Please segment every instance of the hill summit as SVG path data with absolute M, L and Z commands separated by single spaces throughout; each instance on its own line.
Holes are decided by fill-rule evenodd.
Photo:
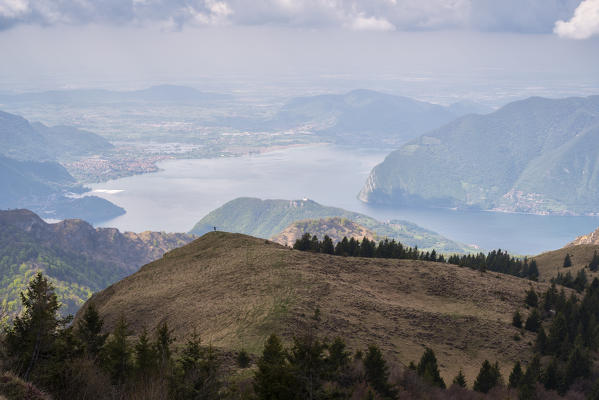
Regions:
M 140 332 L 143 327 L 150 329 L 166 321 L 180 344 L 196 331 L 203 341 L 226 351 L 236 351 L 243 348 L 255 353 L 261 351 L 265 338 L 273 332 L 288 340 L 307 327 L 318 309 L 318 328 L 321 335 L 345 337 L 351 349 L 363 349 L 367 344 L 377 343 L 393 358 L 405 364 L 420 357 L 425 346 L 432 347 L 442 361 L 441 368 L 446 378 L 454 377 L 461 366 L 471 381 L 485 358 L 497 360 L 507 371 L 516 359 L 523 360 L 530 355 L 531 348 L 527 343 L 534 340 L 534 334 L 524 333 L 524 340 L 516 341 L 511 338 L 520 331 L 511 325 L 512 314 L 524 306 L 524 293 L 531 286 L 544 291 L 548 285 L 490 272 L 484 273 L 456 266 L 431 262 L 404 260 L 352 258 L 297 251 L 266 240 L 240 234 L 211 232 L 187 245 L 167 253 L 162 258 L 142 267 L 138 272 L 93 295 L 91 300 L 105 319 L 105 330 L 111 331 L 121 315 L 126 315 L 132 332 Z

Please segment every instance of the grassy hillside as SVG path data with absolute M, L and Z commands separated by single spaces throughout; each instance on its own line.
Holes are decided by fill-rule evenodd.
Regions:
M 363 349 L 369 343 L 378 343 L 390 357 L 405 364 L 420 357 L 426 345 L 432 347 L 437 355 L 443 375 L 448 382 L 462 366 L 470 383 L 485 358 L 498 359 L 505 377 L 516 359 L 528 359 L 535 336 L 526 332 L 521 340 L 512 339 L 518 330 L 511 325 L 512 314 L 519 309 L 523 311 L 524 293 L 531 285 L 538 290 L 545 290 L 547 285 L 532 282 L 501 274 L 479 272 L 450 265 L 419 261 L 349 258 L 295 251 L 265 240 L 239 234 L 211 232 L 189 244 L 166 254 L 160 259 L 143 267 L 136 273 L 94 295 L 91 299 L 105 319 L 105 329 L 111 331 L 120 315 L 126 315 L 133 331 L 141 332 L 142 327 L 151 328 L 166 320 L 180 344 L 196 330 L 205 342 L 226 350 L 247 349 L 255 353 L 261 350 L 265 337 L 274 332 L 288 340 L 306 327 L 316 310 L 320 310 L 319 334 L 345 337 L 352 349 Z
M 465 116 L 415 139 L 388 155 L 384 162 L 375 167 L 360 194 L 362 201 L 395 205 L 407 205 L 411 204 L 453 207 L 469 207 L 521 212 L 567 214 L 587 214 L 599 212 L 599 95 L 585 98 L 550 99 L 534 98 L 511 103 L 491 114 Z
M 422 249 L 435 249 L 442 252 L 453 253 L 461 253 L 475 251 L 473 247 L 456 242 L 409 222 L 394 220 L 387 223 L 383 223 L 363 214 L 353 212 L 338 208 L 325 206 L 310 200 L 263 200 L 255 198 L 237 198 L 212 211 L 198 222 L 190 232 L 199 235 L 212 231 L 215 226 L 221 231 L 242 233 L 263 238 L 270 238 L 286 229 L 292 223 L 304 220 L 337 217 L 345 218 L 372 231 L 378 236 L 392 238 L 410 246 L 417 246 Z
M 296 240 L 301 238 L 303 234 L 308 233 L 315 235 L 321 240 L 326 234 L 332 239 L 334 243 L 341 241 L 345 237 L 359 239 L 366 237 L 371 240 L 376 239 L 377 235 L 370 230 L 346 218 L 332 217 L 333 218 L 316 219 L 294 222 L 281 232 L 271 238 L 273 242 L 292 247 Z
M 184 234 L 169 234 L 154 232 L 146 232 L 139 234 L 127 232 L 123 234 L 112 228 L 94 228 L 82 220 L 68 220 L 53 224 L 47 224 L 36 215 L 28 210 L 16 210 L 12 211 L 0 211 L 0 303 L 3 309 L 11 313 L 18 312 L 20 305 L 19 294 L 39 269 L 50 277 L 55 285 L 60 299 L 66 306 L 63 312 L 74 313 L 93 292 L 99 290 L 137 270 L 140 266 L 162 256 L 164 252 L 185 244 L 192 240 L 192 236 Z
M 574 276 L 580 270 L 588 266 L 593 257 L 595 251 L 599 252 L 599 245 L 595 244 L 583 244 L 581 245 L 569 246 L 553 251 L 543 253 L 534 257 L 537 262 L 539 271 L 539 280 L 548 282 L 559 273 L 563 274 L 569 272 Z M 563 268 L 565 256 L 569 254 L 572 262 L 572 266 L 568 268 Z M 587 267 L 585 271 L 591 281 L 593 277 L 599 277 L 599 273 L 590 271 Z

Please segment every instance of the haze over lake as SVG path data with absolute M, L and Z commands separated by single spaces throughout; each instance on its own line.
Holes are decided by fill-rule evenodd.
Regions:
M 170 160 L 159 164 L 161 172 L 134 176 L 92 185 L 93 194 L 105 198 L 126 209 L 126 214 L 100 225 L 132 231 L 152 230 L 186 232 L 206 214 L 230 200 L 241 196 L 277 199 L 294 199 L 309 198 L 325 205 L 340 207 L 372 216 L 381 220 L 400 219 L 411 221 L 455 240 L 470 244 L 475 244 L 485 249 L 500 248 L 521 254 L 533 254 L 561 247 L 579 235 L 593 231 L 599 224 L 599 217 L 567 217 L 433 209 L 418 209 L 410 208 L 392 209 L 369 206 L 357 200 L 356 196 L 372 168 L 384 159 L 389 150 L 367 150 L 359 151 L 334 146 L 322 145 L 279 150 L 262 154 L 231 158 Z

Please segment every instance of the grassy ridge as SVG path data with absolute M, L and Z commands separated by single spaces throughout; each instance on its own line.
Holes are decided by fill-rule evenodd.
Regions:
M 349 258 L 295 251 L 265 240 L 238 234 L 212 232 L 185 246 L 168 253 L 162 258 L 141 268 L 138 272 L 94 295 L 90 299 L 105 318 L 107 330 L 111 330 L 121 314 L 127 315 L 132 329 L 139 332 L 142 327 L 153 327 L 166 320 L 178 341 L 183 342 L 196 329 L 205 342 L 225 350 L 236 351 L 242 348 L 255 352 L 261 349 L 267 335 L 274 332 L 288 339 L 306 326 L 317 308 L 320 312 L 319 333 L 330 337 L 339 336 L 345 337 L 352 349 L 362 348 L 373 341 L 382 345 L 384 352 L 404 364 L 421 357 L 424 345 L 432 347 L 442 360 L 441 369 L 446 380 L 454 376 L 462 366 L 471 383 L 483 359 L 498 359 L 505 375 L 516 359 L 528 359 L 535 334 L 522 333 L 511 325 L 512 314 L 519 308 L 524 313 L 524 292 L 531 286 L 544 291 L 548 285 L 490 272 L 483 273 L 451 265 L 419 261 L 381 259 Z M 512 339 L 516 333 L 525 335 L 521 340 Z

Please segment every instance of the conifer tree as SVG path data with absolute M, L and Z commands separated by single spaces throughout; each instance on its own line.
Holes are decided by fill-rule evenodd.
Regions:
M 380 394 L 384 396 L 394 396 L 393 391 L 388 381 L 389 377 L 389 373 L 387 364 L 383 357 L 381 352 L 378 347 L 374 345 L 370 345 L 365 355 L 364 362 L 365 373 L 367 382 Z
M 433 350 L 429 348 L 426 348 L 417 366 L 417 371 L 418 375 L 422 377 L 425 381 L 434 386 L 442 388 L 446 387 L 444 382 L 440 375 L 439 368 L 438 370 L 437 360 Z
M 536 260 L 532 259 L 528 268 L 527 275 L 528 279 L 535 281 L 537 281 L 539 276 L 539 272 Z
M 248 353 L 245 349 L 242 349 L 238 352 L 237 357 L 237 364 L 241 369 L 247 368 L 250 364 L 250 357 Z
M 102 334 L 103 320 L 100 316 L 94 304 L 90 303 L 86 308 L 81 318 L 77 324 L 76 335 L 82 344 L 83 350 L 87 355 L 93 358 L 97 358 L 109 334 Z
M 335 250 L 333 242 L 331 238 L 327 235 L 325 235 L 321 244 L 320 249 L 321 252 L 327 254 L 334 254 Z
M 497 362 L 493 365 L 487 360 L 485 360 L 482 365 L 478 375 L 474 383 L 473 388 L 476 391 L 484 393 L 488 393 L 491 389 L 501 383 L 501 376 Z
M 165 320 L 164 322 L 158 325 L 155 331 L 155 335 L 154 350 L 156 354 L 157 364 L 158 370 L 164 371 L 170 368 L 172 360 L 171 350 L 171 346 L 175 339 L 172 335 L 172 331 L 168 328 L 168 324 Z
M 111 375 L 112 379 L 115 384 L 123 384 L 130 373 L 132 368 L 131 357 L 131 349 L 127 338 L 131 333 L 128 325 L 123 315 L 121 315 L 110 338 L 106 342 L 105 350 L 106 366 Z
M 568 268 L 572 266 L 572 263 L 571 258 L 569 254 L 566 254 L 563 264 L 563 268 Z
M 541 320 L 540 315 L 537 309 L 533 309 L 533 310 L 527 319 L 525 325 L 525 329 L 532 332 L 537 332 L 539 329 L 541 325 Z
M 462 369 L 460 369 L 457 376 L 453 379 L 453 384 L 461 387 L 464 388 L 466 387 L 466 380 L 464 375 L 462 371 Z
M 149 378 L 156 368 L 156 364 L 157 358 L 155 348 L 151 345 L 147 330 L 144 328 L 139 336 L 134 350 L 135 356 L 135 364 L 136 370 L 139 376 L 145 379 Z
M 589 270 L 595 272 L 599 269 L 599 255 L 595 249 L 595 251 L 593 257 L 590 263 L 589 264 Z
M 509 387 L 514 388 L 518 388 L 522 380 L 523 374 L 523 373 L 520 362 L 521 361 L 517 361 L 515 364 L 513 369 L 509 377 Z
M 11 361 L 12 369 L 22 376 L 27 381 L 35 372 L 40 361 L 47 358 L 51 355 L 62 322 L 58 316 L 59 304 L 52 285 L 41 273 L 37 273 L 28 286 L 25 292 L 21 292 L 21 300 L 23 307 L 22 315 L 16 316 L 11 327 L 7 329 L 5 336 L 6 350 Z
M 286 358 L 286 353 L 279 338 L 273 334 L 267 340 L 264 347 L 262 355 L 257 362 L 257 369 L 254 375 L 254 390 L 258 399 L 262 400 L 283 399 L 290 399 L 294 398 L 296 383 L 294 378 L 290 371 Z
M 526 291 L 526 296 L 525 301 L 526 305 L 530 306 L 530 307 L 534 308 L 538 306 L 538 296 L 532 287 L 530 289 Z

